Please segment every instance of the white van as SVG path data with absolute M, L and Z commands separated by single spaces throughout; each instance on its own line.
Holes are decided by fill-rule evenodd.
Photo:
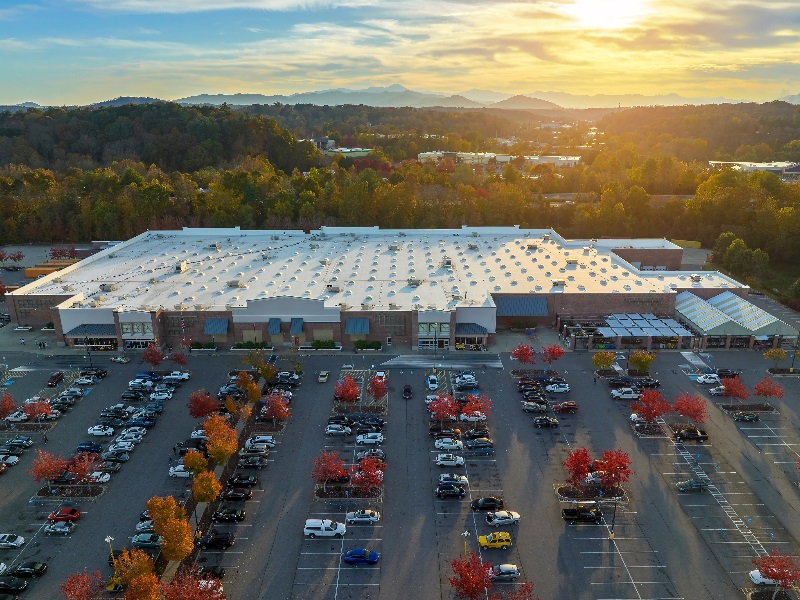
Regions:
M 311 538 L 319 537 L 334 537 L 341 538 L 346 532 L 346 524 L 326 519 L 307 519 L 305 523 L 304 534 Z

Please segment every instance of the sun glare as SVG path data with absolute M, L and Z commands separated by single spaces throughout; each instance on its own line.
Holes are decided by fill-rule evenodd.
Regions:
M 572 4 L 565 7 L 567 13 L 576 20 L 579 25 L 586 28 L 601 29 L 620 29 L 636 23 L 650 12 L 650 0 L 573 0 Z

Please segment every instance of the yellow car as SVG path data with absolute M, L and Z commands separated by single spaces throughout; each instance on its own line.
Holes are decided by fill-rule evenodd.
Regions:
M 329 371 L 320 371 L 317 378 L 319 383 L 323 383 L 327 382 L 330 374 Z
M 511 534 L 507 532 L 496 532 L 486 536 L 479 536 L 478 540 L 479 544 L 482 549 L 497 548 L 504 550 L 508 548 L 512 545 Z

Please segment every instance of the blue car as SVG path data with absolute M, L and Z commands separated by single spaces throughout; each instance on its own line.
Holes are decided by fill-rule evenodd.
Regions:
M 163 403 L 152 403 L 145 406 L 145 410 L 155 413 L 159 414 L 163 412 L 164 408 Z
M 100 453 L 102 449 L 102 444 L 87 441 L 79 443 L 76 451 L 79 453 L 83 452 L 96 453 Z
M 361 565 L 368 564 L 370 565 L 375 564 L 379 561 L 380 555 L 375 551 L 370 550 L 366 548 L 357 548 L 343 552 L 343 561 L 347 564 Z
M 140 418 L 132 419 L 126 421 L 126 427 L 143 427 L 147 429 L 152 428 L 155 424 L 155 420 Z

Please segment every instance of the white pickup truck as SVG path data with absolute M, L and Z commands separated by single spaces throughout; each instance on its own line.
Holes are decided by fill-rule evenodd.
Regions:
M 638 399 L 640 395 L 639 391 L 632 388 L 619 388 L 611 390 L 611 395 L 612 399 L 634 400 Z
M 164 377 L 169 377 L 179 379 L 185 381 L 189 380 L 190 376 L 190 372 L 180 371 L 173 371 L 169 373 Z

